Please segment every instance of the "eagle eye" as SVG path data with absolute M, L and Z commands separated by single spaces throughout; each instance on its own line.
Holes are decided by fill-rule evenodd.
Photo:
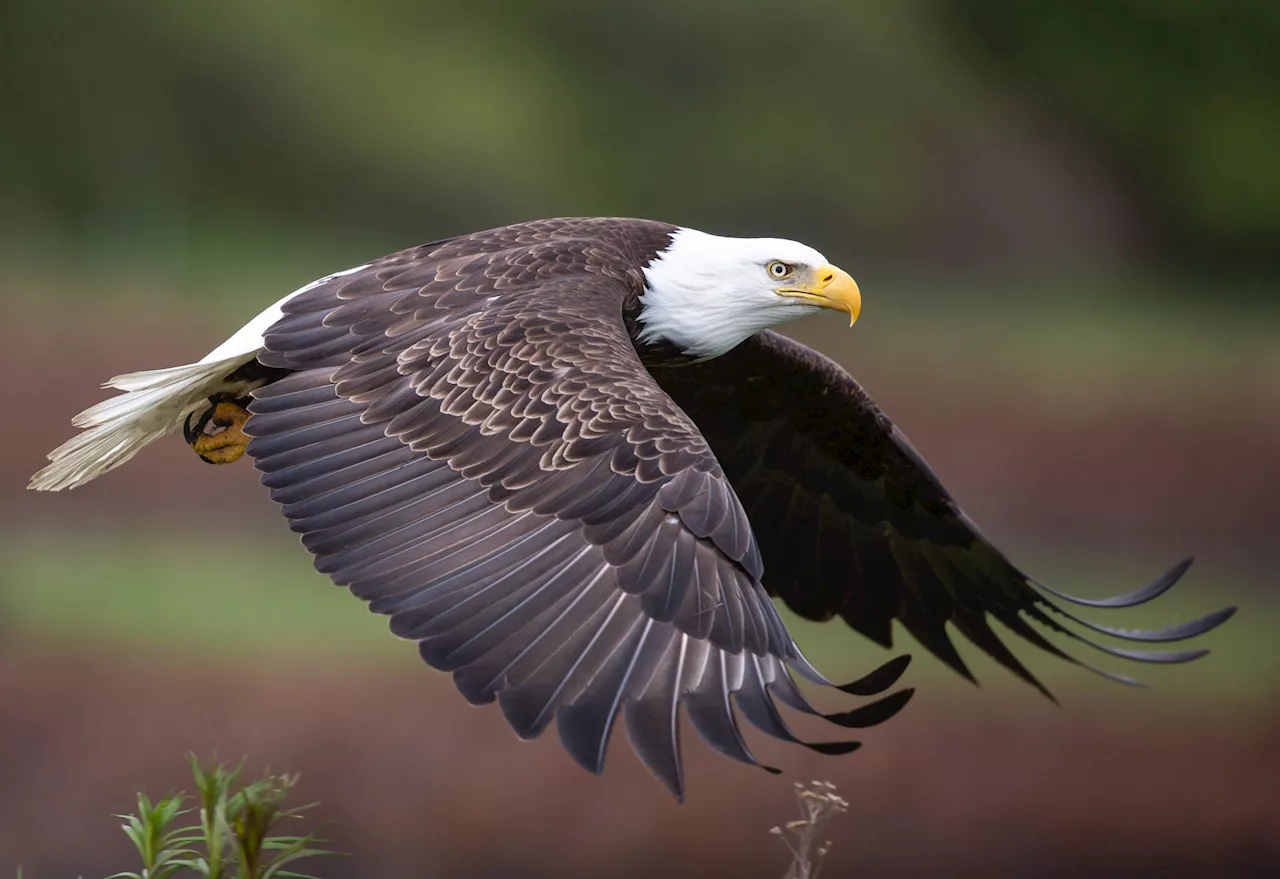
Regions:
M 770 262 L 767 266 L 767 270 L 772 277 L 776 279 L 784 279 L 790 276 L 794 271 L 794 267 L 787 263 L 775 260 Z

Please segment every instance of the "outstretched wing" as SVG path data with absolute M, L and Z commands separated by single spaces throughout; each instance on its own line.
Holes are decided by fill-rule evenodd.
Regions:
M 813 677 L 761 586 L 761 561 L 748 520 L 705 439 L 641 366 L 622 323 L 623 304 L 639 283 L 598 238 L 529 233 L 498 241 L 463 240 L 401 254 L 307 291 L 285 304 L 283 317 L 266 335 L 260 362 L 293 373 L 257 392 L 247 430 L 262 478 L 324 573 L 391 618 L 393 632 L 418 642 L 424 660 L 452 674 L 472 703 L 497 702 L 521 737 L 537 737 L 554 717 L 566 749 L 588 770 L 601 772 L 611 728 L 620 713 L 641 760 L 679 797 L 683 789 L 676 721 L 681 703 L 703 738 L 731 757 L 755 764 L 737 725 L 735 709 L 768 733 L 793 741 L 774 700 L 814 714 L 789 675 L 787 664 Z M 911 694 L 904 691 L 829 720 L 846 727 L 868 726 L 895 713 Z M 894 663 L 849 690 L 877 694 L 892 685 L 904 664 Z M 830 753 L 854 749 L 849 742 L 810 745 Z
M 1052 599 L 1096 607 L 1127 607 L 1151 601 L 1172 586 L 1191 564 L 1186 559 L 1150 585 L 1129 594 L 1101 600 L 1077 598 L 1054 591 L 1023 574 L 977 530 L 917 452 L 846 371 L 826 357 L 788 338 L 766 331 L 712 362 L 655 370 L 659 383 L 699 426 L 754 523 L 764 556 L 771 562 L 764 585 L 802 617 L 821 621 L 837 616 L 883 646 L 892 646 L 892 620 L 897 619 L 928 649 L 965 677 L 973 678 L 944 630 L 948 623 L 1008 669 L 1050 695 L 989 627 L 990 616 L 1046 652 L 1080 665 L 1028 623 L 1032 621 L 1116 657 L 1154 663 L 1179 663 L 1200 657 L 1204 650 L 1152 651 L 1098 644 L 1064 624 L 1074 624 L 1133 642 L 1172 642 L 1203 634 L 1228 619 L 1234 607 L 1188 623 L 1152 631 L 1117 629 L 1080 619 Z M 1133 679 L 1100 671 L 1103 675 L 1133 684 Z

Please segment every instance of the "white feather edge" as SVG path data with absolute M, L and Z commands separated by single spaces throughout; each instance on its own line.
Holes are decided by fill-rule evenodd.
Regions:
M 219 390 L 229 375 L 253 359 L 262 348 L 265 333 L 283 316 L 283 306 L 292 299 L 332 279 L 357 272 L 367 266 L 363 265 L 328 275 L 290 293 L 265 310 L 196 363 L 126 374 L 112 378 L 102 386 L 126 392 L 91 407 L 73 418 L 72 425 L 84 431 L 48 454 L 50 464 L 33 476 L 27 488 L 38 491 L 57 491 L 78 487 L 132 459 L 146 445 L 181 428 L 187 418 Z

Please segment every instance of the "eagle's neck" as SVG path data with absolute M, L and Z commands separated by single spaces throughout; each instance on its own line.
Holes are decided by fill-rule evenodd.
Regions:
M 724 297 L 712 287 L 688 289 L 649 285 L 641 298 L 636 338 L 640 348 L 647 346 L 654 349 L 656 354 L 662 351 L 676 352 L 686 357 L 701 360 L 717 357 L 731 350 L 747 338 L 771 325 L 774 320 L 762 321 L 758 315 L 732 307 L 716 307 L 717 302 L 724 303 Z
M 758 246 L 762 240 L 725 238 L 682 227 L 672 234 L 670 247 L 659 253 L 644 269 L 644 291 L 639 300 L 637 345 L 672 349 L 697 361 L 721 356 L 760 331 L 818 310 L 784 300 L 770 291 L 764 266 L 768 259 L 755 259 L 755 253 L 768 253 Z

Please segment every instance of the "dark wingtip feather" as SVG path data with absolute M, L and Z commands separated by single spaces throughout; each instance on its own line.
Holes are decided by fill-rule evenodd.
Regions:
M 678 727 L 673 692 L 669 698 L 666 693 L 660 698 L 630 701 L 624 713 L 624 725 L 633 750 L 645 766 L 679 802 L 684 802 L 684 780 Z
M 913 621 L 904 620 L 904 624 L 911 635 L 935 656 L 941 660 L 955 672 L 978 687 L 979 682 L 957 651 L 946 630 L 945 623 L 937 622 L 926 625 Z
M 872 696 L 880 694 L 896 684 L 912 661 L 911 655 L 905 654 L 890 660 L 859 679 L 837 687 L 840 691 L 857 696 Z
M 1051 654 L 1071 664 L 1084 669 L 1106 679 L 1129 686 L 1144 688 L 1148 686 L 1145 682 L 1122 674 L 1106 671 L 1081 660 L 1049 642 L 1019 617 L 1015 616 L 1006 621 L 1022 636 Z M 1050 623 L 1056 631 L 1081 640 L 1077 634 L 1054 623 Z M 1046 688 L 1040 691 L 1056 705 L 1059 701 Z M 1097 646 L 1085 641 L 1092 646 Z
M 616 712 L 609 706 L 590 701 L 581 703 L 564 705 L 556 710 L 556 723 L 562 745 L 579 765 L 598 776 L 603 772 L 608 741 Z
M 1203 648 L 1179 651 L 1146 651 L 1100 644 L 1084 639 L 1079 640 L 1109 655 L 1134 661 L 1152 664 L 1181 664 L 1197 660 L 1209 654 L 1209 649 Z
M 1193 563 L 1194 557 L 1187 557 L 1175 565 L 1154 581 L 1146 586 L 1128 593 L 1103 599 L 1089 599 L 1071 595 L 1057 591 L 1038 581 L 1033 581 L 1036 586 L 1057 598 L 1077 605 L 1101 608 L 1118 608 L 1129 607 L 1147 603 L 1167 591 L 1183 576 Z
M 751 752 L 744 741 L 732 715 L 727 689 L 720 692 L 692 692 L 685 696 L 686 713 L 698 734 L 710 745 L 721 753 L 731 758 L 750 765 L 763 766 Z
M 1154 630 L 1126 629 L 1098 624 L 1063 611 L 1058 611 L 1076 623 L 1093 631 L 1134 642 L 1159 643 L 1175 642 L 1198 637 L 1215 629 L 1231 618 L 1238 609 L 1233 606 L 1204 616 L 1198 619 Z
M 831 714 L 822 714 L 823 718 L 841 727 L 853 729 L 863 729 L 883 723 L 899 713 L 911 699 L 915 692 L 914 688 L 906 688 L 869 704 L 846 712 Z
M 771 691 L 777 693 L 782 700 L 807 713 L 817 716 L 821 716 L 794 687 L 794 682 L 784 672 L 782 677 L 768 684 L 764 682 L 760 659 L 755 659 L 744 677 L 744 686 L 735 696 L 735 704 L 752 725 L 774 738 L 803 746 L 817 753 L 832 755 L 849 753 L 859 748 L 862 743 L 855 741 L 825 742 L 813 743 L 798 738 L 785 722 L 770 696 Z M 781 692 L 775 691 L 773 687 L 782 687 Z
M 988 624 L 985 615 L 958 615 L 952 620 L 958 629 L 973 643 L 993 658 L 1002 666 L 1033 687 L 1052 701 L 1056 701 L 1045 685 L 1034 675 L 1023 664 L 998 637 Z M 1008 615 L 995 617 L 1002 621 Z
M 1135 688 L 1146 689 L 1150 689 L 1150 684 L 1140 679 L 1134 678 L 1130 676 L 1101 669 L 1097 667 L 1083 662 L 1078 662 L 1080 666 L 1099 676 L 1116 683 Z
M 844 742 L 803 742 L 805 746 L 816 753 L 832 756 L 838 756 L 854 752 L 862 746 L 862 743 L 857 741 L 848 741 Z

